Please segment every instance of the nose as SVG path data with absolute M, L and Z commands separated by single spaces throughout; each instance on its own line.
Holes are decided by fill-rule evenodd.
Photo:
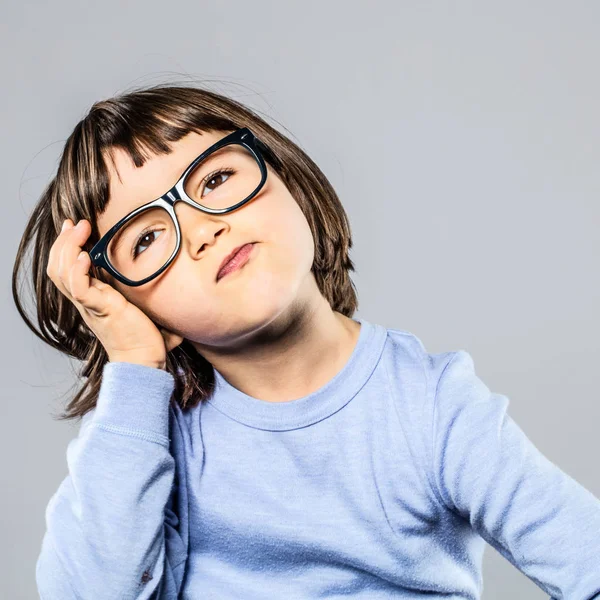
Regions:
M 199 250 L 207 244 L 213 243 L 215 232 L 223 228 L 223 222 L 219 220 L 219 215 L 215 215 L 207 213 L 198 208 L 183 201 L 177 201 L 174 205 L 174 209 L 181 233 L 181 250 L 187 251 L 192 257 L 196 256 Z

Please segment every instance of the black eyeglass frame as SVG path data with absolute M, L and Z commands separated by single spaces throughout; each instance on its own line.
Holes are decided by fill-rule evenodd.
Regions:
M 138 287 L 157 277 L 167 269 L 179 253 L 181 245 L 181 228 L 174 209 L 174 204 L 179 200 L 209 214 L 226 214 L 242 206 L 255 197 L 265 184 L 267 177 L 267 168 L 261 150 L 269 153 L 269 148 L 246 127 L 242 127 L 222 138 L 199 155 L 185 170 L 174 186 L 160 197 L 139 207 L 121 219 L 105 233 L 89 252 L 92 264 L 107 271 L 116 279 L 127 286 Z M 167 211 L 175 224 L 177 239 L 176 247 L 171 256 L 160 269 L 148 277 L 139 281 L 133 281 L 120 274 L 109 262 L 107 252 L 109 242 L 123 225 L 140 213 L 153 207 L 160 207 Z M 238 144 L 248 149 L 254 156 L 261 170 L 261 180 L 253 192 L 241 201 L 227 208 L 210 208 L 199 204 L 188 196 L 184 189 L 186 177 L 198 163 L 205 159 L 211 154 L 223 147 L 232 144 Z

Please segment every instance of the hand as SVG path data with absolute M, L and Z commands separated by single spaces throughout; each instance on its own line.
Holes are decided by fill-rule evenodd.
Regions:
M 46 273 L 57 287 L 75 306 L 90 329 L 97 337 L 105 349 L 111 362 L 131 362 L 164 369 L 166 364 L 166 353 L 184 341 L 182 337 L 158 328 L 150 318 L 112 286 L 95 278 L 88 274 L 92 259 L 82 248 L 91 232 L 91 224 L 86 220 L 81 220 L 75 227 L 70 219 L 65 219 L 62 230 L 50 250 Z

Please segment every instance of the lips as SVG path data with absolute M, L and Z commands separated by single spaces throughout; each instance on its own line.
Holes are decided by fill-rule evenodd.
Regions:
M 240 251 L 248 249 L 247 247 L 251 247 L 253 243 L 246 243 L 237 247 L 228 255 L 224 259 L 219 267 L 216 277 L 217 282 L 225 273 L 225 268 L 236 256 Z

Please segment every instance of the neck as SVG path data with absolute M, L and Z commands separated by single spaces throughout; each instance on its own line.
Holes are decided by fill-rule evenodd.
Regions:
M 237 340 L 234 348 L 209 347 L 194 343 L 196 348 L 230 384 L 244 393 L 258 399 L 271 402 L 283 402 L 303 397 L 317 390 L 334 377 L 343 367 L 351 356 L 357 342 L 361 325 L 352 319 L 332 310 L 328 302 L 320 294 L 309 310 L 304 309 L 297 315 L 283 315 L 258 329 L 244 335 L 243 339 Z

